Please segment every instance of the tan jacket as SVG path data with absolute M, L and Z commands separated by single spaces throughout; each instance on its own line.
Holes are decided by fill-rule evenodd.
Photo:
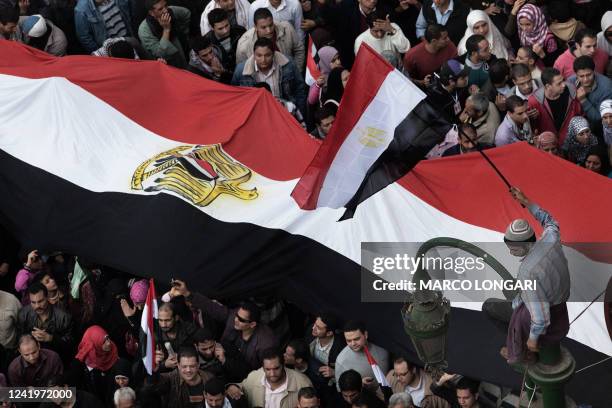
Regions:
M 420 406 L 422 408 L 450 408 L 450 404 L 438 396 L 433 395 L 432 390 L 431 392 L 432 377 L 422 369 L 419 369 L 424 382 L 424 397 Z M 394 375 L 394 370 L 390 370 L 386 377 L 392 389 L 393 393 L 405 392 L 405 387 L 401 385 Z
M 247 398 L 249 407 L 263 407 L 265 404 L 265 388 L 262 382 L 264 375 L 263 367 L 259 369 L 251 372 L 239 385 Z M 312 387 L 312 383 L 307 376 L 292 369 L 285 368 L 287 379 L 287 389 L 281 402 L 281 408 L 296 408 L 298 400 L 297 396 L 299 390 L 304 387 Z
M 300 40 L 294 29 L 289 22 L 275 22 L 276 39 L 276 43 L 279 51 L 286 56 L 291 58 L 300 72 L 303 72 L 305 61 L 305 51 L 304 44 Z M 256 33 L 255 28 L 251 28 L 242 35 L 238 42 L 236 52 L 236 64 L 246 61 L 253 53 L 253 46 L 258 38 Z

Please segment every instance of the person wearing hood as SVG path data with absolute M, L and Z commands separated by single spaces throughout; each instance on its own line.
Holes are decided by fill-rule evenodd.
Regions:
M 317 66 L 321 75 L 317 78 L 315 83 L 311 85 L 308 95 L 308 105 L 314 105 L 319 103 L 322 91 L 327 87 L 327 80 L 332 69 L 342 66 L 339 53 L 337 49 L 331 46 L 324 46 L 317 52 L 319 59 Z
M 577 32 L 587 27 L 582 22 L 577 20 L 572 16 L 569 5 L 564 1 L 555 0 L 549 3 L 547 9 L 550 16 L 550 21 L 549 28 L 550 30 L 556 38 L 559 49 L 564 51 L 568 46 L 568 42 L 573 41 Z
M 467 53 L 466 42 L 469 37 L 475 34 L 479 34 L 485 37 L 489 43 L 490 51 L 498 58 L 510 59 L 511 46 L 510 42 L 491 21 L 488 15 L 483 10 L 472 10 L 467 17 L 467 26 L 465 34 L 459 43 L 457 49 L 459 55 Z
M 132 365 L 130 361 L 123 358 L 119 358 L 112 367 L 110 371 L 110 378 L 108 382 L 109 387 L 107 393 L 106 400 L 107 404 L 111 405 L 113 401 L 113 397 L 117 389 L 128 387 L 135 387 L 132 371 Z
M 608 10 L 602 17 L 601 22 L 601 27 L 602 31 L 597 34 L 597 47 L 602 50 L 606 52 L 610 56 L 612 56 L 612 10 Z
M 111 369 L 119 359 L 117 347 L 108 334 L 102 327 L 95 325 L 90 327 L 86 330 L 78 347 L 78 350 L 70 369 L 73 378 L 80 382 L 76 385 L 78 389 L 87 391 L 97 396 L 101 401 L 105 401 L 105 394 L 114 378 L 110 375 Z
M 600 114 L 602 119 L 603 137 L 604 141 L 607 146 L 610 165 L 612 165 L 612 99 L 607 99 L 601 103 L 600 108 Z
M 589 151 L 593 146 L 597 146 L 598 142 L 596 136 L 592 134 L 588 121 L 583 116 L 574 116 L 569 123 L 567 137 L 563 144 L 562 149 L 567 160 L 577 164 L 584 163 Z

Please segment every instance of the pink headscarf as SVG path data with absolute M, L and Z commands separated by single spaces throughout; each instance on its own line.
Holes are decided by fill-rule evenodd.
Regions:
M 546 46 L 547 37 L 552 35 L 546 23 L 545 17 L 541 10 L 537 6 L 530 4 L 525 4 L 519 11 L 517 17 L 517 24 L 522 17 L 528 20 L 534 25 L 532 32 L 527 33 L 520 28 L 520 23 L 518 27 L 520 42 L 522 46 L 530 47 L 535 44 L 538 44 L 542 46 Z
M 134 282 L 130 290 L 130 297 L 133 303 L 144 303 L 146 300 L 148 289 L 148 284 L 147 280 L 144 279 Z
M 319 59 L 318 65 L 319 67 L 320 73 L 324 75 L 328 75 L 331 70 L 331 63 L 334 57 L 339 54 L 336 48 L 329 46 L 324 46 L 317 52 Z

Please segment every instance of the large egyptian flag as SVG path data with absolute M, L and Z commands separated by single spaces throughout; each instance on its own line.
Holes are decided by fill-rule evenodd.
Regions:
M 154 61 L 132 61 L 81 56 L 57 58 L 12 42 L 0 42 L 0 222 L 28 248 L 65 251 L 134 274 L 169 283 L 172 277 L 185 279 L 193 289 L 217 297 L 243 296 L 272 291 L 311 312 L 323 309 L 346 319 L 359 318 L 366 321 L 372 341 L 394 352 L 417 358 L 403 329 L 399 303 L 363 302 L 361 296 L 361 242 L 418 242 L 445 235 L 474 242 L 501 242 L 506 225 L 514 218 L 530 216 L 510 197 L 504 185 L 478 154 L 421 162 L 406 176 L 362 203 L 355 218 L 340 223 L 336 222 L 344 209 L 301 210 L 290 194 L 319 147 L 269 94 L 262 90 L 224 86 Z M 520 143 L 487 151 L 498 167 L 516 185 L 555 216 L 566 242 L 610 242 L 612 219 L 609 214 L 612 191 L 610 180 Z M 448 349 L 449 370 L 516 387 L 522 379 L 497 354 L 506 337 L 480 311 L 481 304 L 454 302 L 450 322 Z M 581 315 L 587 304 L 569 303 L 570 319 L 576 319 L 564 344 L 572 351 L 581 369 L 612 354 L 602 303 L 595 303 Z M 612 380 L 611 360 L 579 372 L 568 385 L 569 393 L 583 402 L 599 403 Z M 591 276 L 590 270 L 573 270 L 579 282 Z M 588 255 L 602 262 L 605 254 Z M 577 251 L 577 258 L 593 261 Z
M 352 217 L 358 204 L 403 176 L 419 162 L 434 146 L 442 141 L 451 127 L 451 123 L 429 103 L 425 94 L 413 83 L 364 42 L 358 52 L 334 125 L 294 190 L 291 194 L 302 209 L 312 209 L 320 207 L 347 208 L 344 219 Z

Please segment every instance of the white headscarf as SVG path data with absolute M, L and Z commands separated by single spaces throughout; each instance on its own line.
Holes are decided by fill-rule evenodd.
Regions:
M 468 15 L 466 20 L 467 26 L 465 34 L 458 44 L 458 55 L 464 54 L 467 51 L 466 46 L 466 42 L 469 37 L 475 34 L 473 31 L 473 27 L 479 22 L 485 21 L 488 25 L 489 30 L 486 36 L 491 48 L 491 52 L 498 58 L 502 58 L 509 59 L 508 49 L 510 48 L 510 42 L 506 39 L 492 22 L 487 14 L 481 10 L 473 10 Z
M 606 39 L 605 34 L 606 30 L 612 25 L 612 10 L 605 13 L 602 17 L 601 21 L 601 25 L 602 31 L 597 34 L 597 47 L 602 50 L 606 52 L 610 56 L 612 56 L 612 44 Z

